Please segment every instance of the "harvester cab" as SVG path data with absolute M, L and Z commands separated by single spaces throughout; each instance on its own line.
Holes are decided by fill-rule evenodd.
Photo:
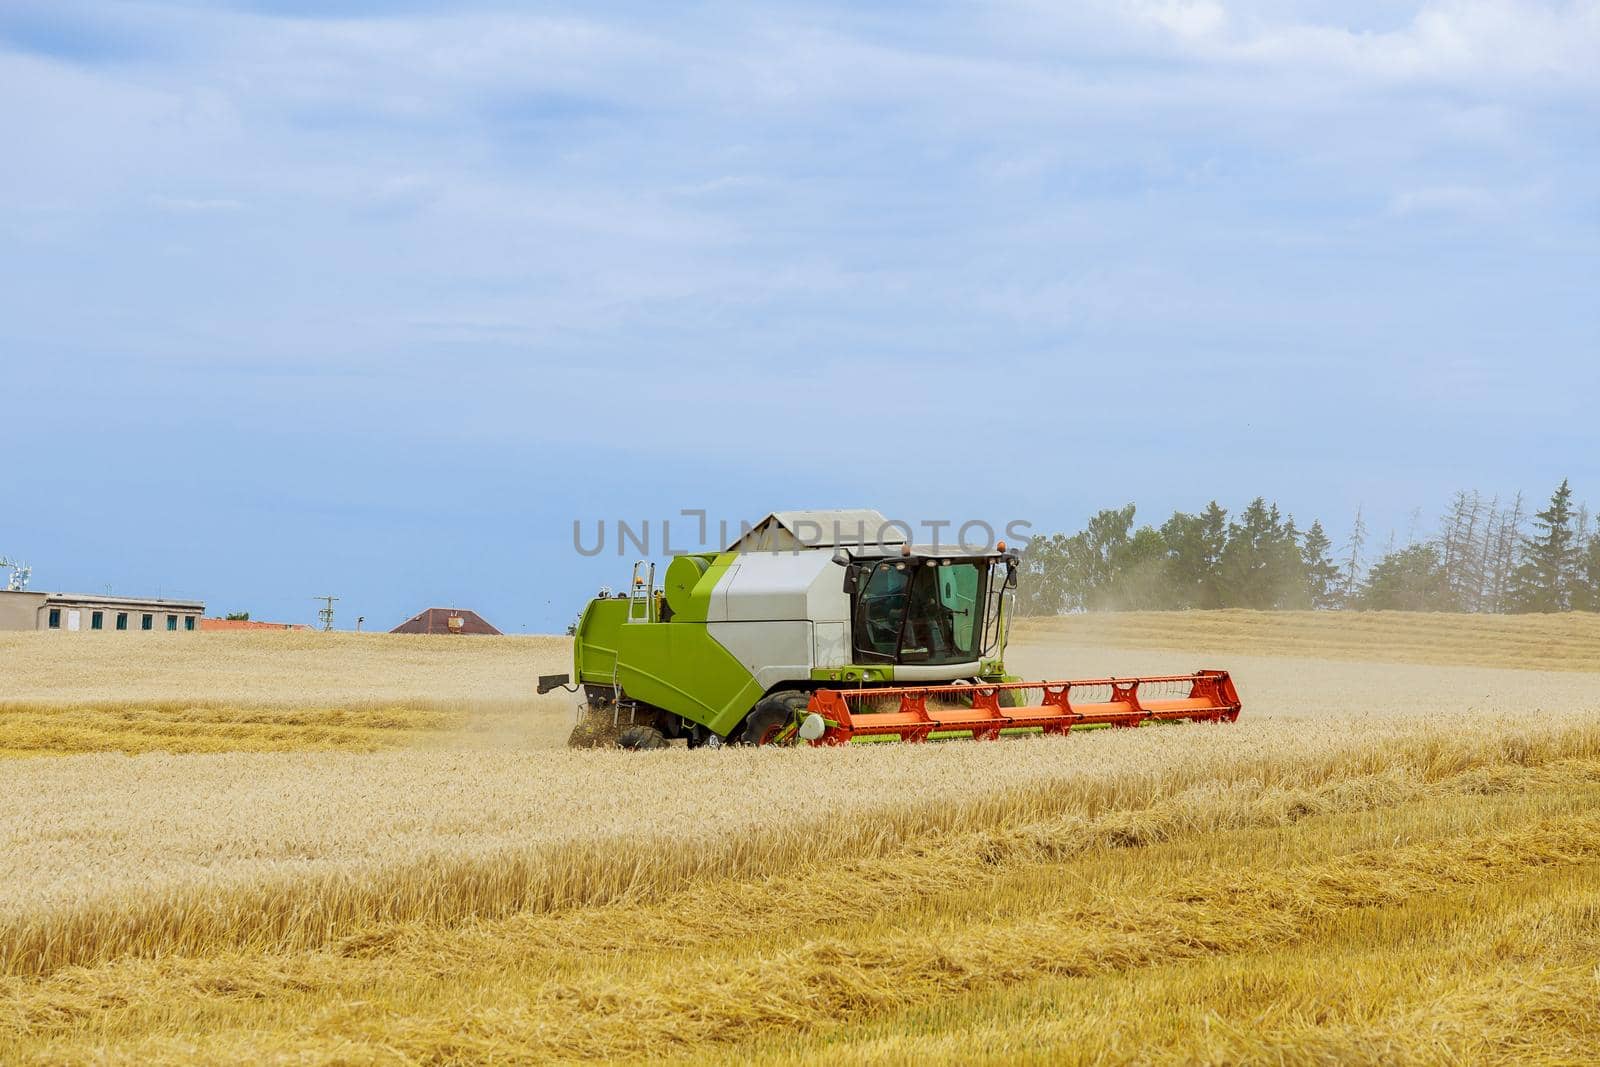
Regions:
M 691 747 L 733 744 L 840 743 L 857 738 L 892 736 L 915 742 L 940 737 L 993 738 L 1009 732 L 1063 732 L 1080 725 L 1134 725 L 1161 718 L 1233 720 L 1239 702 L 1225 673 L 1087 682 L 1023 682 L 1006 674 L 1004 654 L 1021 561 L 1002 543 L 983 549 L 914 545 L 876 511 L 774 512 L 723 552 L 679 555 L 671 560 L 658 588 L 654 564 L 636 564 L 627 591 L 592 599 L 574 629 L 574 679 L 585 696 L 570 744 L 657 748 L 683 737 Z M 569 682 L 566 675 L 541 678 L 540 692 Z

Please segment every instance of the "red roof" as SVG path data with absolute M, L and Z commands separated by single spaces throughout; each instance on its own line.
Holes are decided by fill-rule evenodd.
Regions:
M 236 620 L 217 618 L 201 618 L 199 622 L 199 630 L 207 631 L 310 630 L 311 626 L 304 624 L 294 624 L 246 620 Z
M 434 634 L 489 635 L 500 636 L 501 632 L 473 611 L 461 609 L 430 608 L 414 616 L 389 632 L 400 634 Z

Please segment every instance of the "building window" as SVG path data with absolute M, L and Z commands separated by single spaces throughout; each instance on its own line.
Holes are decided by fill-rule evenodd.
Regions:
M 129 616 L 127 612 L 118 612 L 116 618 L 115 625 L 115 629 L 119 631 L 124 631 L 128 629 Z
M 166 617 L 166 629 L 169 631 L 176 631 L 178 627 L 177 625 L 178 621 L 177 616 L 169 613 Z
M 97 631 L 103 629 L 103 625 L 104 613 L 100 611 L 94 611 L 91 615 L 91 629 Z
M 184 622 L 184 627 L 186 631 L 194 631 L 196 626 L 196 620 L 194 616 L 186 616 Z
M 61 624 L 61 609 L 53 608 L 49 610 L 48 621 L 48 628 L 53 629 L 59 629 Z
M 149 613 L 143 613 L 141 620 L 141 629 L 146 631 L 153 630 L 153 614 Z

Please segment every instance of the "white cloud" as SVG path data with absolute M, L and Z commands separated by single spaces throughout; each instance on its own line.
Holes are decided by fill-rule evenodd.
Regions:
M 1137 17 L 1168 30 L 1182 38 L 1201 39 L 1215 36 L 1227 25 L 1229 18 L 1226 8 L 1215 0 L 1140 0 L 1128 6 Z
M 1408 190 L 1395 194 L 1390 203 L 1391 213 L 1401 216 L 1424 214 L 1456 214 L 1482 216 L 1495 212 L 1501 205 L 1501 197 L 1488 189 L 1466 186 L 1440 186 Z
M 1423 5 L 1405 25 L 1391 30 L 1362 30 L 1341 23 L 1337 12 L 1328 20 L 1249 19 L 1232 17 L 1212 4 L 1160 4 L 1155 18 L 1201 58 L 1219 62 L 1243 62 L 1327 70 L 1386 81 L 1433 80 L 1490 88 L 1514 87 L 1547 91 L 1594 87 L 1600 83 L 1600 3 L 1591 0 L 1554 4 L 1511 0 L 1437 0 Z
M 1389 200 L 1390 213 L 1397 216 L 1424 216 L 1453 217 L 1483 221 L 1525 218 L 1547 198 L 1550 191 L 1547 183 L 1541 180 L 1520 185 L 1494 187 L 1462 183 L 1430 185 L 1402 189 Z
M 201 198 L 158 196 L 152 196 L 149 203 L 158 210 L 175 214 L 209 214 L 228 213 L 241 210 L 244 205 L 238 200 L 226 198 Z

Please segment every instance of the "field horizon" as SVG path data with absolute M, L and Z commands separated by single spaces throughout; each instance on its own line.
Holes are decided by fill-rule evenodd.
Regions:
M 0 656 L 12 665 L 0 706 L 0 757 L 113 751 L 182 753 L 319 749 L 366 751 L 436 747 L 561 748 L 571 727 L 576 698 L 560 691 L 540 696 L 533 691 L 538 675 L 570 671 L 571 639 L 554 635 L 470 637 L 304 632 L 100 635 L 29 632 L 0 634 Z M 1018 620 L 1011 636 L 1012 673 L 1038 679 L 1182 672 L 1204 667 L 1232 669 L 1251 715 L 1377 712 L 1397 699 L 1442 711 L 1452 699 L 1474 708 L 1505 699 L 1561 709 L 1583 701 L 1584 674 L 1600 671 L 1600 615 L 1511 616 L 1227 610 L 1214 612 L 1102 613 Z M 1432 668 L 1459 667 L 1446 689 Z

